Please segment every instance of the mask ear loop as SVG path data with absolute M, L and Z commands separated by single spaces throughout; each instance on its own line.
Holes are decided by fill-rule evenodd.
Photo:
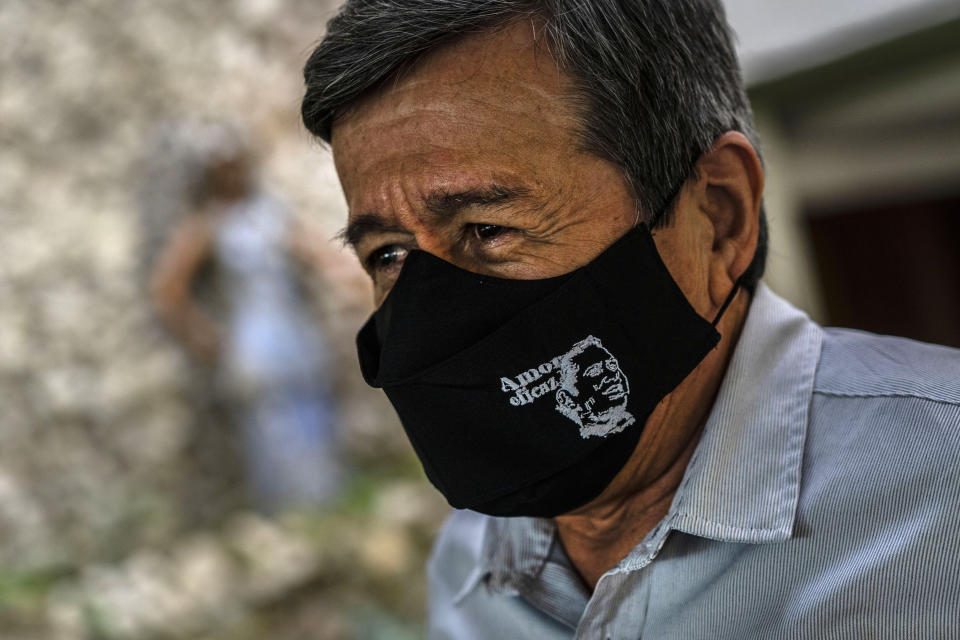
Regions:
M 711 324 L 715 328 L 740 289 L 742 285 L 744 275 L 741 275 L 735 283 L 732 290 L 721 307 L 715 318 Z
M 685 179 L 670 195 L 665 206 L 648 221 L 641 221 L 642 215 L 642 207 L 635 201 L 635 207 L 636 215 L 633 227 L 636 228 L 642 224 L 646 225 L 653 237 L 655 235 L 654 228 L 663 217 L 674 210 L 678 198 L 686 181 Z
M 736 281 L 732 290 L 718 312 L 711 325 L 715 328 L 740 289 L 745 274 L 742 274 Z M 670 197 L 666 206 L 660 215 L 654 216 L 649 225 L 651 237 L 655 235 L 652 228 L 663 214 L 668 211 L 672 211 L 676 201 L 685 183 L 682 183 L 673 193 Z M 636 209 L 636 218 L 634 224 L 634 228 L 640 225 L 641 213 L 639 205 Z

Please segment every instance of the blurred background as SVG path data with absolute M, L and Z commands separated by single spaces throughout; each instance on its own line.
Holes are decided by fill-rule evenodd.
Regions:
M 0 638 L 17 640 L 414 638 L 422 636 L 425 557 L 447 506 L 427 484 L 386 401 L 358 377 L 352 336 L 370 311 L 371 292 L 352 256 L 333 239 L 345 219 L 344 207 L 328 153 L 310 139 L 298 122 L 301 66 L 334 9 L 318 0 L 234 0 L 223 2 L 120 0 L 1 0 L 0 5 L 0 486 Z M 755 107 L 768 167 L 767 207 L 773 233 L 768 284 L 820 321 L 960 346 L 960 4 L 928 0 L 851 0 L 813 1 L 727 0 Z

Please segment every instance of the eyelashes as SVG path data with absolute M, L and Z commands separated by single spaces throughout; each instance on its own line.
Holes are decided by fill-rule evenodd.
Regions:
M 389 244 L 372 251 L 368 256 L 365 261 L 368 270 L 372 275 L 399 266 L 409 252 L 407 248 L 399 244 Z
M 510 235 L 519 231 L 513 228 L 500 225 L 481 223 L 472 223 L 464 225 L 461 235 L 459 251 L 476 259 L 482 259 L 481 253 L 485 246 L 489 246 L 506 239 Z M 363 262 L 372 275 L 398 267 L 407 256 L 411 248 L 402 243 L 391 243 L 379 247 L 368 254 Z
M 510 230 L 510 228 L 498 225 L 490 224 L 472 224 L 467 226 L 472 228 L 472 233 L 479 241 L 489 241 L 498 238 Z

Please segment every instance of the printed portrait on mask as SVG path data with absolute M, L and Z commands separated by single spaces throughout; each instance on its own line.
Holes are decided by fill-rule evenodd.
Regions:
M 616 358 L 604 347 L 599 339 L 593 336 L 587 338 L 575 344 L 573 348 L 560 359 L 560 387 L 556 395 L 558 411 L 579 425 L 581 437 L 605 436 L 621 432 L 636 421 L 627 410 L 629 383 Z

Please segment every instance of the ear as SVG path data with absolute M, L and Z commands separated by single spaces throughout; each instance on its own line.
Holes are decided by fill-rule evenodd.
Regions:
M 711 222 L 713 230 L 713 245 L 708 268 L 710 298 L 715 307 L 719 307 L 731 292 L 736 281 L 747 269 L 755 255 L 758 239 L 759 219 L 764 183 L 764 171 L 758 154 L 746 137 L 740 132 L 727 132 L 716 140 L 711 149 L 700 158 L 697 164 L 700 209 Z

